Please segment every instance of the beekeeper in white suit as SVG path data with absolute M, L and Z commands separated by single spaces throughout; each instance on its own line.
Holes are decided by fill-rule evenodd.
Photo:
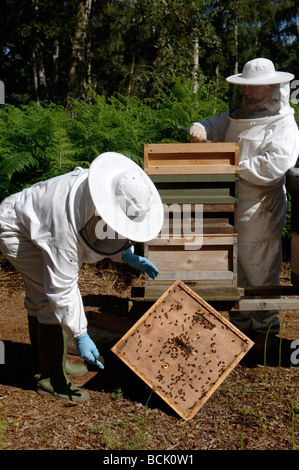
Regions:
M 134 254 L 134 243 L 147 241 L 156 237 L 160 231 L 163 223 L 163 206 L 159 195 L 154 185 L 142 169 L 130 159 L 118 153 L 107 152 L 96 158 L 88 169 L 77 168 L 71 172 L 34 185 L 5 199 L 0 206 L 0 251 L 22 275 L 25 289 L 25 307 L 28 313 L 30 337 L 37 350 L 40 370 L 38 385 L 39 393 L 74 401 L 87 401 L 90 394 L 69 381 L 68 375 L 78 375 L 88 371 L 84 365 L 76 365 L 66 361 L 66 337 L 73 337 L 77 345 L 79 354 L 84 360 L 103 368 L 98 349 L 87 333 L 87 322 L 78 285 L 78 272 L 83 263 L 92 263 L 108 257 L 144 271 L 153 279 L 158 275 L 158 269 L 147 259 Z
M 191 126 L 189 131 L 191 142 L 210 140 L 216 142 L 240 142 L 238 224 L 238 286 L 278 286 L 282 258 L 281 235 L 286 216 L 287 206 L 285 183 L 285 173 L 296 164 L 299 149 L 298 130 L 294 117 L 294 111 L 289 105 L 290 91 L 290 81 L 295 77 L 290 73 L 275 71 L 272 61 L 264 58 L 257 58 L 246 63 L 241 74 L 228 77 L 227 81 L 243 91 L 241 104 L 215 117 L 195 123 Z M 275 335 L 279 330 L 279 321 L 273 312 L 243 312 L 231 314 L 231 321 L 241 330 L 252 336 L 255 341 L 264 336 L 271 324 L 270 334 Z

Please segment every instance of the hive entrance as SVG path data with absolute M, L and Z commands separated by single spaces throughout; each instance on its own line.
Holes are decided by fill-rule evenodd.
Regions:
M 182 282 L 177 280 L 163 295 L 111 350 L 133 370 L 171 406 L 184 419 L 191 419 L 204 403 L 251 347 L 253 343 L 244 335 Z

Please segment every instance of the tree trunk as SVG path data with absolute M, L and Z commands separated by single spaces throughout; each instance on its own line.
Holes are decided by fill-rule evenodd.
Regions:
M 37 103 L 48 98 L 48 92 L 47 87 L 46 74 L 44 65 L 43 60 L 43 55 L 41 49 L 40 44 L 37 39 L 34 45 L 32 51 L 33 67 L 33 80 L 35 96 Z
M 85 85 L 90 81 L 91 70 L 90 69 L 90 24 L 93 2 L 95 0 L 80 0 L 78 5 L 77 20 L 77 26 L 72 43 L 72 62 L 69 73 L 69 89 L 68 96 L 77 99 L 81 99 Z
M 53 62 L 53 67 L 52 71 L 53 77 L 53 88 L 52 95 L 54 98 L 54 100 L 56 100 L 58 96 L 58 86 L 59 76 L 58 69 L 59 49 L 59 44 L 58 39 L 54 41 L 52 58 Z
M 238 32 L 238 20 L 236 17 L 234 25 L 234 35 L 235 53 L 235 61 L 234 70 L 234 74 L 238 74 L 239 72 L 239 63 L 238 59 L 239 53 Z
M 47 82 L 46 78 L 46 74 L 40 40 L 33 34 L 32 57 L 33 79 L 33 84 L 35 99 L 39 104 L 43 100 L 48 98 Z M 39 7 L 39 0 L 31 0 L 32 8 L 37 17 Z
M 193 91 L 195 94 L 198 90 L 198 77 L 199 57 L 199 43 L 198 38 L 197 36 L 194 42 L 193 57 Z
M 128 97 L 132 96 L 131 95 L 133 79 L 134 75 L 135 63 L 135 55 L 134 53 L 132 60 L 130 74 L 129 78 L 128 93 Z

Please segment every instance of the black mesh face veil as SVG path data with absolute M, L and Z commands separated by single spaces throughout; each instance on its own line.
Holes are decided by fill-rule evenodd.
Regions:
M 237 119 L 246 119 L 270 117 L 279 114 L 280 108 L 280 84 L 270 85 L 246 85 L 242 86 L 233 84 L 230 84 L 229 89 L 229 101 L 230 117 Z
M 115 232 L 110 230 L 100 217 L 93 215 L 86 224 L 84 228 L 79 232 L 81 236 L 84 240 L 87 245 L 94 251 L 102 255 L 111 256 L 124 251 L 134 245 L 133 242 L 122 237 Z

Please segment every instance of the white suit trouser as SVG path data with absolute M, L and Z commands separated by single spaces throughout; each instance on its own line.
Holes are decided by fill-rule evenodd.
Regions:
M 5 258 L 21 273 L 24 284 L 25 292 L 24 306 L 29 314 L 36 317 L 40 323 L 49 324 L 60 324 L 56 318 L 50 305 L 44 290 L 43 281 L 43 259 L 41 251 L 29 240 L 21 233 L 17 229 L 12 222 L 0 220 L 0 250 Z
M 238 287 L 261 286 L 279 286 L 279 270 L 282 260 L 282 253 L 281 238 L 249 241 L 248 237 L 244 242 L 243 237 L 239 237 L 238 244 Z M 236 311 L 230 312 L 230 319 L 233 324 L 242 331 L 247 330 L 253 330 L 254 332 L 266 334 L 268 331 L 272 335 L 278 334 L 280 329 L 279 316 L 279 311 L 275 310 L 258 310 L 256 311 Z

